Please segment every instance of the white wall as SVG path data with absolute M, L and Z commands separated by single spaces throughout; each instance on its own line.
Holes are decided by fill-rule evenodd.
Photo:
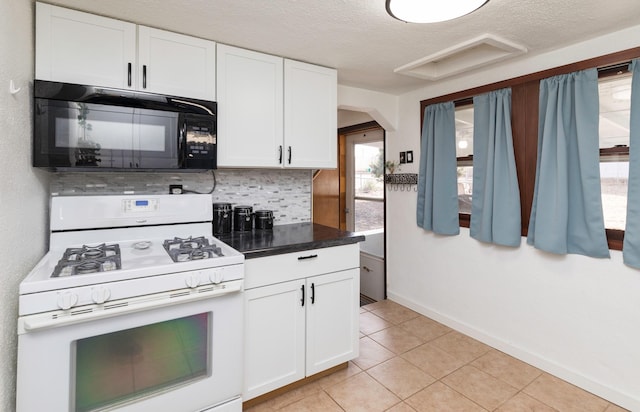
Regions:
M 16 322 L 17 316 L 18 284 L 46 251 L 46 234 L 48 207 L 48 178 L 47 173 L 31 170 L 31 109 L 33 69 L 33 5 L 31 0 L 1 0 L 0 5 L 0 259 L 1 264 L 0 273 L 0 357 L 2 364 L 0 371 L 0 411 L 15 411 Z M 14 80 L 21 91 L 15 95 L 9 95 L 9 79 Z
M 359 124 L 366 123 L 373 121 L 373 118 L 367 113 L 362 111 L 342 110 L 338 110 L 338 129 L 345 127 Z
M 397 120 L 398 100 L 397 96 L 387 94 L 348 86 L 338 85 L 338 109 L 356 111 L 367 113 L 371 118 L 379 123 L 387 132 L 394 131 L 397 127 Z
M 387 192 L 387 234 L 388 294 L 390 298 L 434 318 L 632 410 L 640 410 L 640 273 L 622 264 L 621 253 L 613 251 L 611 259 L 600 260 L 581 256 L 555 256 L 535 250 L 523 241 L 520 248 L 511 249 L 486 245 L 469 238 L 468 229 L 454 237 L 436 236 L 417 227 L 415 221 L 416 192 Z M 500 71 L 490 67 L 478 74 L 444 81 L 399 97 L 398 129 L 387 141 L 388 153 L 414 149 L 415 164 L 403 166 L 403 172 L 417 172 L 419 155 L 419 104 L 421 100 L 633 47 L 640 46 L 640 26 L 570 47 L 500 65 Z

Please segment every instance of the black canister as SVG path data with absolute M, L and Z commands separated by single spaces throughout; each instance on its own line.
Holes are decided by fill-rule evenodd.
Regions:
M 231 203 L 213 203 L 213 235 L 226 234 L 231 233 L 232 225 L 232 219 L 231 214 L 232 212 Z
M 250 206 L 237 206 L 233 208 L 233 219 L 234 231 L 244 232 L 245 231 L 251 231 L 253 228 L 253 216 L 252 212 L 253 208 Z
M 274 218 L 273 211 L 269 210 L 257 210 L 255 213 L 255 229 L 262 229 L 260 230 L 269 229 L 273 229 L 273 224 Z

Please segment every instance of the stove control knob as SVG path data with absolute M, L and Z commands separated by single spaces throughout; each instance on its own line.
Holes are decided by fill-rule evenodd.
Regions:
M 102 304 L 106 302 L 110 297 L 110 290 L 106 288 L 102 287 L 92 288 L 91 296 L 94 303 L 98 304 Z
M 200 279 L 198 273 L 191 273 L 187 275 L 186 274 L 185 282 L 187 287 L 192 288 L 192 289 L 198 287 L 200 284 Z
M 58 295 L 57 301 L 58 307 L 64 310 L 67 310 L 76 305 L 78 301 L 78 295 L 74 293 L 70 292 L 63 292 Z
M 221 283 L 224 279 L 224 274 L 222 270 L 220 269 L 213 271 L 210 276 L 210 279 L 213 284 L 217 284 Z

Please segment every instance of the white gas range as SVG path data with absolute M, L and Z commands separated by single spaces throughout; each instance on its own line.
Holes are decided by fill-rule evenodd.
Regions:
M 170 410 L 181 411 L 241 411 L 242 340 L 244 256 L 212 236 L 212 208 L 211 195 L 179 195 L 55 197 L 51 201 L 50 250 L 20 285 L 18 333 L 18 411 L 45 410 L 53 405 L 55 410 L 75 411 L 121 410 L 126 411 Z

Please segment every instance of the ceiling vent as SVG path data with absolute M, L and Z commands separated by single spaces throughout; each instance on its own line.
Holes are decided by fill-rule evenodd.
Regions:
M 405 65 L 395 69 L 394 73 L 430 80 L 437 80 L 465 72 L 519 55 L 527 52 L 527 48 L 523 46 L 489 34 L 485 34 Z

